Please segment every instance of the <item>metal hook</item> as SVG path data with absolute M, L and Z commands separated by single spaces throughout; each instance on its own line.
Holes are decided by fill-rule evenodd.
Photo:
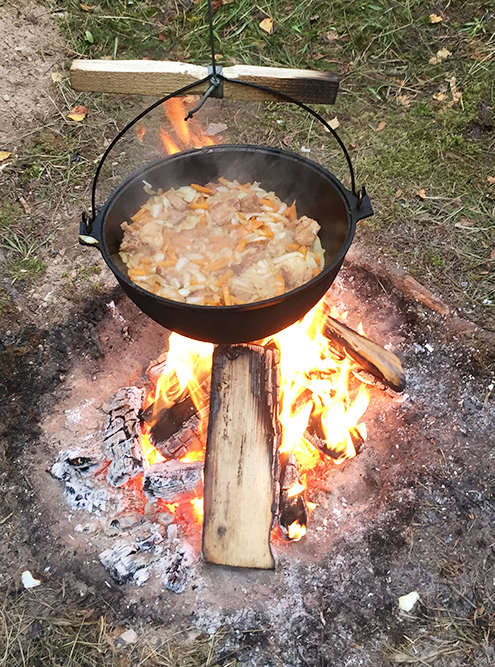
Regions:
M 223 67 L 216 65 L 216 74 L 211 66 L 208 67 L 210 86 L 204 94 L 198 104 L 191 110 L 190 110 L 185 118 L 186 121 L 193 117 L 193 116 L 204 104 L 209 97 L 211 97 L 223 99 L 223 80 L 221 77 L 220 79 Z

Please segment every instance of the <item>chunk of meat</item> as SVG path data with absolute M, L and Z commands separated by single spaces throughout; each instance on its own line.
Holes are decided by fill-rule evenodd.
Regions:
M 285 282 L 286 288 L 293 289 L 300 286 L 309 281 L 312 277 L 312 271 L 307 265 L 305 258 L 301 255 L 293 255 L 279 265 L 279 270 L 283 277 Z
M 172 223 L 170 224 L 176 225 L 180 224 L 185 218 L 188 214 L 186 210 L 182 211 L 177 210 L 173 208 L 168 210 L 166 217 L 166 221 Z
M 221 201 L 213 205 L 209 210 L 211 217 L 216 224 L 223 225 L 230 223 L 239 205 L 239 202 L 235 200 L 229 200 L 227 201 Z
M 164 228 L 162 224 L 155 222 L 148 222 L 140 229 L 139 234 L 140 239 L 143 244 L 151 246 L 157 250 L 161 249 L 164 242 L 163 232 Z
M 120 250 L 127 253 L 133 253 L 137 252 L 141 244 L 141 242 L 137 234 L 132 225 L 129 225 L 125 220 L 121 225 L 124 235 L 123 239 L 121 243 Z
M 254 243 L 250 243 L 246 246 L 246 250 L 242 257 L 242 265 L 247 267 L 258 261 L 264 257 L 266 249 L 266 242 L 261 241 Z
M 294 239 L 296 243 L 310 247 L 315 241 L 317 234 L 321 227 L 317 221 L 306 216 L 303 216 L 296 221 Z
M 188 204 L 182 199 L 173 193 L 167 193 L 167 197 L 171 205 L 176 211 L 180 211 L 182 212 L 188 210 Z
M 244 213 L 248 213 L 259 212 L 261 211 L 261 206 L 259 202 L 259 199 L 256 193 L 252 193 L 241 199 L 240 204 L 240 211 Z

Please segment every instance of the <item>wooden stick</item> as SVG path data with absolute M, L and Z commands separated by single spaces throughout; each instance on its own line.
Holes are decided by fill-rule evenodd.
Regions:
M 212 383 L 204 484 L 203 557 L 209 562 L 226 565 L 264 569 L 274 569 L 274 560 L 270 550 L 270 534 L 277 507 L 278 490 L 277 481 L 279 429 L 276 417 L 278 400 L 277 375 L 278 354 L 274 349 L 251 345 L 217 346 L 213 356 Z
M 202 79 L 208 75 L 207 67 L 187 63 L 145 60 L 114 61 L 100 60 L 74 60 L 71 66 L 71 85 L 75 90 L 84 91 L 162 96 Z M 335 73 L 319 71 L 237 65 L 232 67 L 225 67 L 222 73 L 226 78 L 237 79 L 269 87 L 307 103 L 334 104 L 340 80 Z M 233 83 L 224 82 L 224 98 L 240 100 L 275 100 L 280 99 L 266 92 Z M 191 92 L 204 93 L 209 85 L 203 84 Z
M 360 367 L 391 388 L 398 392 L 404 391 L 405 385 L 405 375 L 400 360 L 396 355 L 357 333 L 342 323 L 328 316 L 325 324 L 325 335 L 344 349 L 349 355 Z

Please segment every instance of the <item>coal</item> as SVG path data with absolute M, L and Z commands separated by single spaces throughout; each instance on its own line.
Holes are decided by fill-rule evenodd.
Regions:
M 294 454 L 290 453 L 286 453 L 281 456 L 281 465 L 279 515 L 279 524 L 284 535 L 287 535 L 289 526 L 296 521 L 302 526 L 306 526 L 308 518 L 304 492 L 289 496 L 290 490 L 297 484 L 301 484 L 301 479 L 298 469 L 298 463 Z
M 171 503 L 179 500 L 184 493 L 197 494 L 201 493 L 203 464 L 202 462 L 193 462 L 187 463 L 174 460 L 170 460 L 161 463 L 153 464 L 145 473 L 143 480 L 143 488 L 144 492 L 149 499 L 158 498 L 167 502 Z

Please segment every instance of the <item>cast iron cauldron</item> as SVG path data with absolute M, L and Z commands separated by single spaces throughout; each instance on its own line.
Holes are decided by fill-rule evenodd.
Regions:
M 372 215 L 373 211 L 367 194 L 359 198 L 343 186 L 333 174 L 317 164 L 296 154 L 269 147 L 242 145 L 218 145 L 178 153 L 146 166 L 129 177 L 113 192 L 99 212 L 89 232 L 96 241 L 105 261 L 128 296 L 144 313 L 163 326 L 191 338 L 216 343 L 238 343 L 254 341 L 278 332 L 304 316 L 323 296 L 335 279 L 353 239 L 357 221 Z M 325 268 L 319 275 L 302 286 L 275 298 L 249 304 L 233 306 L 205 306 L 180 303 L 157 296 L 133 283 L 127 276 L 127 269 L 117 254 L 123 235 L 120 224 L 136 213 L 150 196 L 143 190 L 143 181 L 150 183 L 153 188 L 166 190 L 196 183 L 203 185 L 221 176 L 244 183 L 258 181 L 264 189 L 273 192 L 289 205 L 296 199 L 298 215 L 306 215 L 318 221 L 321 226 L 319 234 L 325 253 Z

